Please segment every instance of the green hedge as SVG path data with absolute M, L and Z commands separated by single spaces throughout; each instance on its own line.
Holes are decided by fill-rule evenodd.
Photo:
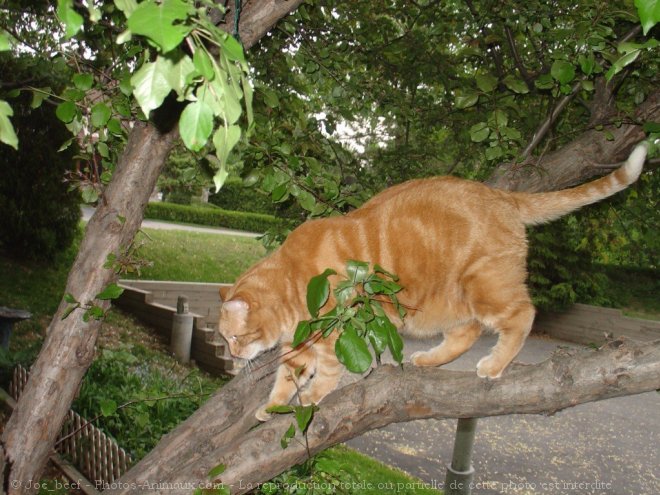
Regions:
M 145 213 L 145 218 L 195 224 L 207 226 L 227 228 L 262 233 L 269 229 L 283 226 L 286 221 L 270 215 L 232 211 L 206 207 L 190 206 L 161 202 L 148 203 Z
M 240 179 L 233 178 L 227 180 L 219 192 L 209 195 L 208 202 L 225 210 L 247 212 L 253 212 L 271 215 L 275 215 L 281 218 L 289 218 L 294 220 L 299 223 L 303 221 L 306 217 L 306 213 L 297 203 L 292 197 L 282 203 L 275 203 L 271 200 L 270 196 L 259 192 L 253 187 L 245 187 Z

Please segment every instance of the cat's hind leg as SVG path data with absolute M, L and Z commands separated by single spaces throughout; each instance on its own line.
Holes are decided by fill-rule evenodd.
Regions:
M 508 305 L 505 310 L 494 316 L 487 316 L 482 321 L 496 330 L 499 334 L 498 341 L 489 354 L 480 360 L 477 365 L 477 373 L 479 377 L 495 379 L 500 377 L 503 371 L 518 353 L 522 347 L 527 336 L 531 330 L 535 314 L 535 310 L 529 299 Z
M 444 339 L 441 344 L 427 351 L 415 352 L 411 357 L 411 362 L 416 366 L 439 366 L 451 362 L 467 351 L 479 337 L 481 333 L 481 325 L 478 321 L 474 320 L 446 331 L 444 335 Z

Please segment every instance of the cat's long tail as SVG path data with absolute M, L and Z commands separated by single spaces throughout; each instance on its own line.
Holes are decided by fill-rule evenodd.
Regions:
M 617 193 L 636 181 L 640 174 L 648 152 L 648 144 L 644 142 L 637 145 L 623 166 L 610 174 L 604 177 L 573 188 L 553 192 L 539 193 L 529 193 L 515 192 L 511 194 L 519 209 L 522 221 L 527 225 L 541 224 L 558 218 L 586 205 L 591 204 Z

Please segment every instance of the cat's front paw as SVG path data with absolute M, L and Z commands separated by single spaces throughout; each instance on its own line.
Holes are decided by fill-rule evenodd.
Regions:
M 495 360 L 491 354 L 482 358 L 477 364 L 477 375 L 481 378 L 486 378 L 495 379 L 499 378 L 502 374 L 504 367 L 495 362 Z
M 432 363 L 429 359 L 428 353 L 424 351 L 419 351 L 411 354 L 411 363 L 416 366 L 420 367 L 421 366 L 435 366 L 435 363 Z
M 255 418 L 262 422 L 265 422 L 271 419 L 272 415 L 271 413 L 267 412 L 267 409 L 271 407 L 273 405 L 271 404 L 266 404 L 258 409 L 255 413 Z

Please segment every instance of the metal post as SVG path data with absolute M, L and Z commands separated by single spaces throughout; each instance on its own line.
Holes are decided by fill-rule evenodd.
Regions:
M 182 363 L 188 363 L 190 359 L 193 325 L 193 315 L 189 313 L 189 308 L 188 301 L 186 296 L 179 296 L 177 302 L 177 313 L 173 315 L 173 322 L 170 347 L 177 360 Z
M 447 468 L 445 483 L 445 495 L 470 495 L 474 474 L 474 469 L 471 462 L 477 421 L 476 418 L 459 418 L 458 420 L 454 447 L 451 464 Z

